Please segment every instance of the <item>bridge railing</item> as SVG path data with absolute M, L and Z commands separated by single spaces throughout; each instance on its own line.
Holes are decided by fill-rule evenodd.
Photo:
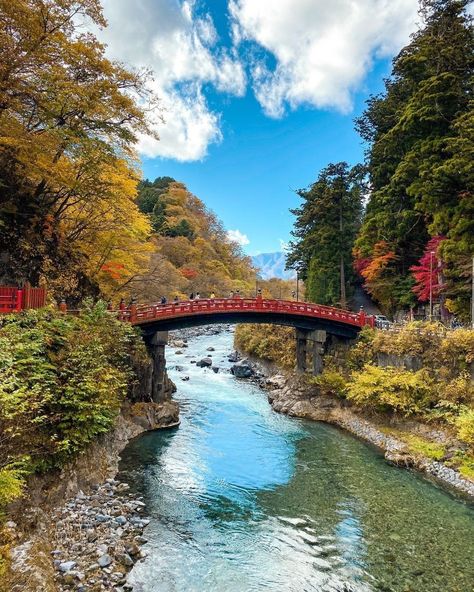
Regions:
M 46 305 L 46 289 L 41 287 L 39 288 L 33 288 L 27 284 L 23 288 L 7 286 L 0 286 L 0 314 L 6 314 L 16 312 L 23 310 L 40 308 Z
M 364 312 L 356 313 L 322 305 L 293 301 L 274 300 L 258 298 L 249 299 L 243 298 L 229 298 L 227 299 L 204 299 L 185 301 L 176 303 L 140 305 L 132 305 L 119 311 L 119 318 L 137 324 L 145 323 L 149 321 L 170 318 L 175 318 L 206 313 L 233 312 L 246 311 L 260 313 L 284 313 L 309 317 L 321 318 L 361 327 L 365 325 L 373 325 L 374 317 L 366 316 Z

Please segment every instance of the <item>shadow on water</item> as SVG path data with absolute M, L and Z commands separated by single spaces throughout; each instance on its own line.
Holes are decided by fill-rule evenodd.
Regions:
M 231 349 L 231 334 L 195 338 L 187 351 L 189 359 L 170 352 L 168 359 L 170 366 L 180 364 L 182 372 L 172 371 L 179 388 L 177 395 L 183 410 L 180 428 L 146 434 L 130 443 L 122 455 L 121 477 L 144 496 L 151 521 L 146 533 L 148 557 L 134 568 L 130 578 L 138 592 L 246 592 L 261 590 L 288 592 L 471 592 L 474 579 L 474 514 L 472 508 L 415 475 L 388 465 L 377 451 L 331 426 L 291 419 L 272 412 L 263 393 L 251 385 L 235 380 L 226 370 L 225 354 Z M 222 370 L 218 374 L 191 366 L 192 357 L 202 356 L 211 344 Z M 188 383 L 179 380 L 183 372 L 190 376 Z

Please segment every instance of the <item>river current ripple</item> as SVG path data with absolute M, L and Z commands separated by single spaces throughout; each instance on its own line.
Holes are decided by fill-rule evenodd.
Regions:
M 180 428 L 146 434 L 132 442 L 122 454 L 120 478 L 144 496 L 151 522 L 146 531 L 148 557 L 133 568 L 130 580 L 136 592 L 313 592 L 472 592 L 474 580 L 474 509 L 414 474 L 388 465 L 377 451 L 345 433 L 327 425 L 293 419 L 273 413 L 261 389 L 231 376 L 227 356 L 232 348 L 232 332 L 195 337 L 181 355 L 168 347 L 167 358 L 170 375 L 179 388 L 176 398 L 182 407 Z M 219 372 L 198 368 L 190 362 L 209 355 L 208 347 L 216 348 L 211 354 Z

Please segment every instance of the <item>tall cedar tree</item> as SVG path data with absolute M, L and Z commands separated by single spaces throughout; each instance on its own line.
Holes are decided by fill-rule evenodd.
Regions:
M 344 307 L 352 291 L 354 277 L 351 252 L 360 223 L 364 185 L 364 171 L 360 165 L 351 169 L 345 161 L 335 164 L 331 164 L 320 173 L 316 182 L 308 188 L 297 192 L 304 201 L 301 207 L 291 210 L 296 217 L 293 235 L 296 240 L 290 243 L 290 249 L 287 261 L 288 267 L 298 269 L 306 283 L 306 297 L 311 301 L 330 305 L 339 304 Z
M 365 278 L 367 290 L 389 309 L 409 306 L 415 302 L 414 283 L 410 268 L 418 263 L 431 237 L 442 235 L 446 237 L 440 249 L 444 269 L 446 302 L 453 312 L 466 316 L 468 312 L 470 268 L 469 263 L 474 250 L 473 155 L 474 123 L 472 95 L 473 87 L 474 44 L 472 22 L 467 10 L 469 0 L 427 0 L 421 2 L 420 13 L 425 25 L 393 61 L 392 77 L 385 82 L 385 94 L 369 98 L 367 110 L 357 122 L 358 133 L 369 143 L 367 162 L 370 177 L 371 193 L 363 225 L 354 250 L 357 267 Z M 392 254 L 387 264 L 377 265 L 377 251 Z M 364 269 L 372 263 L 379 273 L 363 274 Z

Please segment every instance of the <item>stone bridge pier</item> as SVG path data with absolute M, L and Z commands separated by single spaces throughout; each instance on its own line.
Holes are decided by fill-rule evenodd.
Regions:
M 152 359 L 151 399 L 156 403 L 161 403 L 168 399 L 169 387 L 169 380 L 167 376 L 166 369 L 165 347 L 168 343 L 168 331 L 158 331 L 154 333 L 146 336 L 145 340 L 148 351 Z
M 315 375 L 319 375 L 323 370 L 323 357 L 327 336 L 326 331 L 322 330 L 312 330 L 296 328 L 296 348 L 297 370 L 303 373 L 309 370 Z M 311 362 L 308 365 L 308 356 Z

